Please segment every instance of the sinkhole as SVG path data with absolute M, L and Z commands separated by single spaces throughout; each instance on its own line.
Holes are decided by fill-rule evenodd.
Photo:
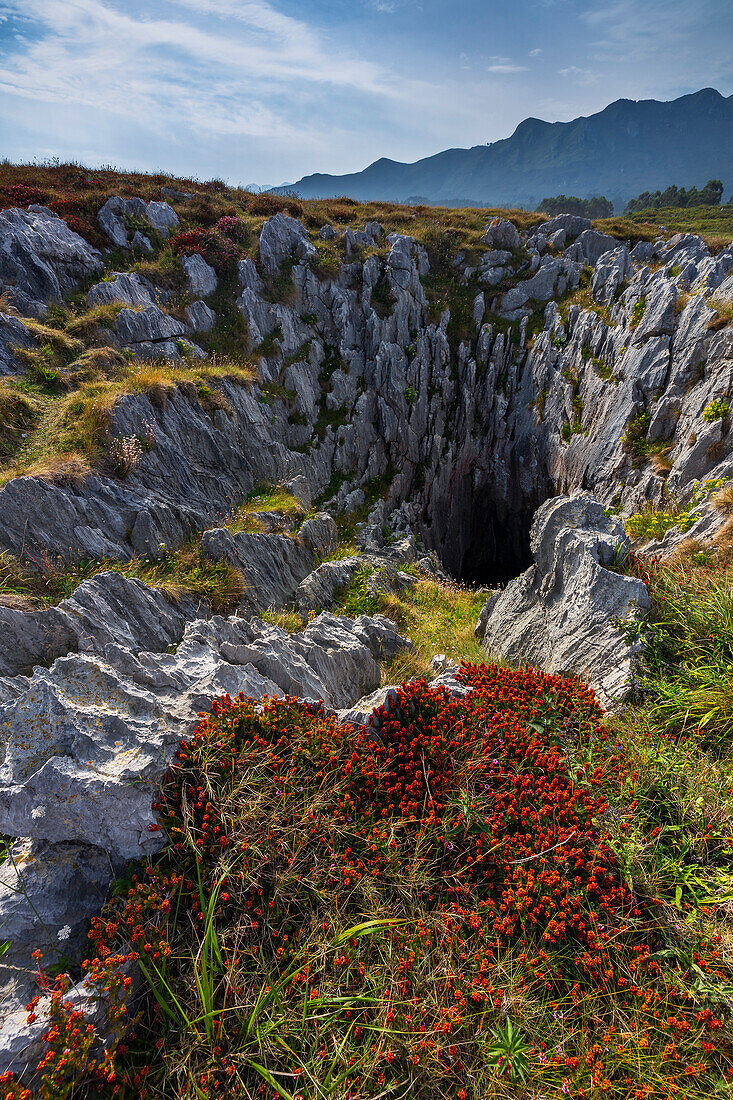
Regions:
M 427 541 L 438 554 L 445 570 L 458 581 L 472 587 L 492 587 L 501 586 L 527 569 L 532 561 L 530 546 L 530 531 L 535 510 L 554 493 L 551 486 L 524 488 L 510 486 L 507 492 L 497 492 L 497 486 L 488 482 L 476 486 L 472 474 L 452 482 L 449 493 L 432 508 L 432 523 L 427 535 Z

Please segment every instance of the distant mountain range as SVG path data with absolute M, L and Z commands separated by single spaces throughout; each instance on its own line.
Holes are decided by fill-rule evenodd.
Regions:
M 733 96 L 726 98 L 711 87 L 669 102 L 617 100 L 598 113 L 565 123 L 549 123 L 532 117 L 522 121 L 510 138 L 468 149 L 451 149 L 409 164 L 382 158 L 360 172 L 341 176 L 321 174 L 309 175 L 287 187 L 305 199 L 346 195 L 361 200 L 415 201 L 452 206 L 469 205 L 534 207 L 545 197 L 560 194 L 583 196 L 604 195 L 613 201 L 617 210 L 642 191 L 661 189 L 673 184 L 702 187 L 712 176 L 723 180 L 726 197 L 733 186 Z

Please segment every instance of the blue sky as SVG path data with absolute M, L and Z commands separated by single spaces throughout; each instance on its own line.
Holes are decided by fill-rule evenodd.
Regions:
M 216 175 L 234 183 L 280 183 L 314 171 L 355 172 L 380 156 L 410 161 L 452 146 L 471 146 L 506 136 L 529 114 L 552 122 L 595 112 L 617 97 L 670 99 L 708 85 L 733 94 L 733 0 L 323 0 L 0 0 L 0 150 L 12 161 L 54 157 L 209 178 Z

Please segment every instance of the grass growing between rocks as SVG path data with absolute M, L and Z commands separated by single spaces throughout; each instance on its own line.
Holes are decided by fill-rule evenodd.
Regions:
M 302 503 L 289 491 L 283 487 L 260 486 L 253 490 L 242 504 L 238 506 L 227 525 L 232 532 L 256 532 L 266 529 L 257 514 L 266 513 L 294 522 L 302 519 L 306 511 Z
M 199 538 L 193 538 L 174 550 L 164 550 L 156 557 L 136 557 L 127 562 L 117 561 L 61 561 L 40 551 L 35 560 L 31 554 L 27 563 L 22 563 L 6 552 L 0 553 L 0 604 L 27 609 L 50 607 L 72 596 L 81 583 L 107 571 L 113 571 L 157 589 L 174 602 L 186 599 L 202 601 L 218 614 L 232 614 L 246 595 L 247 583 L 242 573 L 233 566 L 223 561 L 216 562 L 201 553 Z
M 487 594 L 457 584 L 422 578 L 417 580 L 413 587 L 395 591 L 371 593 L 368 580 L 374 571 L 370 567 L 363 567 L 352 582 L 336 599 L 340 613 L 353 617 L 363 614 L 383 614 L 396 622 L 401 632 L 412 639 L 415 649 L 398 655 L 383 670 L 383 682 L 398 683 L 411 678 L 430 675 L 430 661 L 435 654 L 442 653 L 453 660 L 480 662 L 486 656 L 473 633 Z
M 163 404 L 177 387 L 195 387 L 191 392 L 206 410 L 229 407 L 218 386 L 224 381 L 248 387 L 256 378 L 256 369 L 229 361 L 173 360 L 140 361 L 129 359 L 109 347 L 85 352 L 67 367 L 67 380 L 60 377 L 42 383 L 10 378 L 0 380 L 0 446 L 4 452 L 4 461 L 0 469 L 0 486 L 17 476 L 37 476 L 53 480 L 74 480 L 84 476 L 94 468 L 115 471 L 109 431 L 112 408 L 125 396 L 147 394 L 155 404 Z

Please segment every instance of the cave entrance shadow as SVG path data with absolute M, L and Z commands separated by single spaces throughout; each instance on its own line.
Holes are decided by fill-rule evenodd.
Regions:
M 498 504 L 490 489 L 476 492 L 471 484 L 455 486 L 450 502 L 445 509 L 440 508 L 439 536 L 436 542 L 436 549 L 447 572 L 458 581 L 470 587 L 500 587 L 527 569 L 532 563 L 529 535 L 532 519 L 543 498 L 517 502 L 515 507 L 509 507 L 503 503 Z

